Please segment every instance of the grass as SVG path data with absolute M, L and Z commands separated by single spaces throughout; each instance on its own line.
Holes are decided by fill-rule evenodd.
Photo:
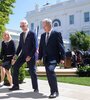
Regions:
M 57 77 L 58 82 L 66 83 L 75 84 L 87 86 L 90 86 L 90 77 Z M 47 80 L 47 78 L 45 77 L 39 77 L 40 80 Z
M 90 86 L 90 77 L 69 77 L 65 76 L 67 77 L 63 76 L 59 76 L 61 77 L 57 77 L 58 82 L 66 83 L 75 84 L 79 85 Z M 42 76 L 37 77 L 41 80 L 47 80 L 47 77 L 43 76 Z M 28 78 L 30 78 L 29 73 L 27 73 L 26 76 Z

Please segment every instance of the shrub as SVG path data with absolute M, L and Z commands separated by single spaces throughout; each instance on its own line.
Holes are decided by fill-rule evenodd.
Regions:
M 83 77 L 90 76 L 90 66 L 83 66 L 85 67 L 81 66 L 77 69 L 77 72 L 78 76 Z
M 75 49 L 73 48 L 86 51 L 87 50 L 90 48 L 90 36 L 85 33 L 86 32 L 80 31 L 82 32 L 76 32 L 75 34 L 71 34 L 70 37 L 70 38 L 72 49 Z
M 23 64 L 19 71 L 19 83 L 23 83 L 23 79 L 24 81 L 26 74 L 25 76 L 26 70 L 25 71 L 26 66 L 26 62 L 25 64 Z
M 90 77 L 90 65 L 87 70 L 87 76 Z
M 21 68 L 19 70 L 19 79 L 18 79 L 20 84 L 23 83 L 24 80 L 26 75 L 25 76 L 26 72 L 26 69 L 25 71 L 26 66 L 26 62 L 25 64 L 23 64 Z M 9 85 L 9 83 L 7 79 L 7 77 L 5 77 L 4 81 L 5 85 Z M 11 72 L 13 73 L 13 68 L 11 68 Z

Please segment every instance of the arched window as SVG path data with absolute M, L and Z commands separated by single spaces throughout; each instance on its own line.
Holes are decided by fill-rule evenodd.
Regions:
M 61 21 L 58 19 L 54 19 L 53 22 L 53 27 L 57 27 L 61 26 Z

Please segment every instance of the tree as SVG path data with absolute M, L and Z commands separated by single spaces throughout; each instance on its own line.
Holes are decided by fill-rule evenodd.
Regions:
M 16 0 L 0 0 L 0 35 L 1 37 L 1 33 L 5 30 L 5 23 L 6 25 L 9 21 L 9 15 L 12 14 L 13 14 L 12 8 L 14 8 L 14 5 L 12 4 L 14 4 Z M 19 73 L 19 81 L 22 82 L 23 82 L 23 81 L 25 77 L 25 69 L 26 65 L 25 64 L 20 68 Z M 5 79 L 5 82 L 7 82 L 7 79 Z M 2 64 L 2 60 L 0 63 L 1 64 Z M 13 70 L 13 69 L 12 68 L 12 70 Z
M 5 23 L 6 25 L 9 21 L 9 15 L 12 14 L 13 14 L 12 8 L 14 8 L 13 3 L 15 3 L 15 0 L 0 0 L 0 36 L 1 34 L 5 29 Z
M 70 37 L 71 44 L 72 48 L 78 49 L 81 50 L 88 50 L 90 47 L 90 35 L 88 35 L 82 31 L 80 32 L 76 32 L 75 34 L 71 34 Z

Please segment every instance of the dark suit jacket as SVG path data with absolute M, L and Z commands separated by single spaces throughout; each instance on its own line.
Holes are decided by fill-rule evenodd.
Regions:
M 36 48 L 36 40 L 35 33 L 30 31 L 29 31 L 25 40 L 25 41 L 24 43 L 23 34 L 25 33 L 22 32 L 20 36 L 19 46 L 18 46 L 16 54 L 18 55 L 21 51 L 21 53 L 20 55 L 24 55 L 25 57 L 30 56 L 31 58 L 35 56 Z
M 42 34 L 41 37 L 39 48 L 39 59 L 41 60 L 43 56 L 43 58 L 44 64 L 49 63 L 59 63 L 61 58 L 61 60 L 64 60 L 65 56 L 65 53 L 63 43 L 62 37 L 60 32 L 52 31 L 48 41 L 47 46 L 45 42 L 46 34 L 47 33 Z
M 13 55 L 14 57 L 15 51 L 15 45 L 13 40 L 12 40 L 9 42 L 5 43 L 4 41 L 2 42 L 1 53 L 1 59 L 4 61 L 12 60 Z

